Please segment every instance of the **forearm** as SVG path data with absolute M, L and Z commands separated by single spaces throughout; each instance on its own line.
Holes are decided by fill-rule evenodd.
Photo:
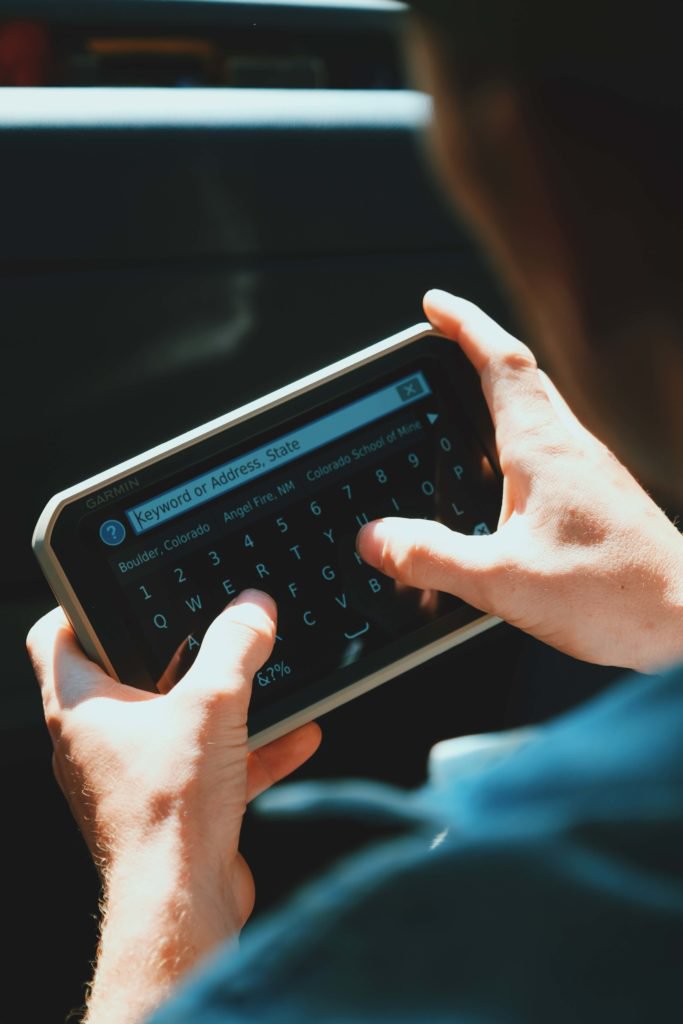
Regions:
M 299 767 L 318 747 L 321 732 L 312 723 L 248 755 L 246 726 L 252 679 L 273 651 L 277 613 L 271 597 L 247 590 L 219 615 L 206 632 L 196 662 L 167 695 L 146 693 L 114 680 L 85 657 L 62 613 L 55 611 L 35 626 L 27 643 L 38 675 L 55 752 L 55 774 L 103 875 L 105 890 L 100 948 L 85 1019 L 88 1024 L 140 1024 L 192 968 L 222 942 L 234 940 L 253 909 L 254 889 L 252 874 L 238 851 L 246 802 Z
M 624 626 L 623 649 L 632 653 L 629 662 L 625 667 L 647 674 L 659 672 L 683 660 L 683 535 L 657 510 L 662 520 L 661 543 L 659 550 L 652 544 L 653 551 L 648 570 L 634 586 L 641 615 L 636 623 L 625 618 Z M 619 601 L 631 602 L 634 587 L 623 584 L 615 594 L 615 607 L 619 608 Z
M 178 849 L 173 836 L 166 836 L 152 844 L 126 854 L 113 868 L 107 880 L 100 946 L 84 1024 L 140 1024 L 165 999 L 185 974 L 220 943 L 238 935 L 238 918 L 220 884 L 207 876 L 200 880 L 191 875 L 187 859 Z

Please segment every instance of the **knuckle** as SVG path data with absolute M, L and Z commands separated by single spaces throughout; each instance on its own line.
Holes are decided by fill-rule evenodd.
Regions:
M 485 538 L 490 556 L 479 560 L 472 574 L 473 585 L 483 609 L 498 613 L 505 608 L 509 598 L 523 574 L 523 569 L 513 555 L 498 548 L 494 538 Z
M 498 590 L 502 590 L 522 574 L 523 569 L 516 557 L 509 553 L 492 553 L 490 560 L 482 564 L 480 571 L 480 578 L 485 586 Z
M 570 440 L 551 429 L 543 430 L 533 426 L 519 428 L 514 436 L 514 448 L 517 461 L 520 467 L 526 468 L 530 478 L 534 480 L 541 480 L 544 486 L 556 476 L 557 468 L 561 465 L 565 467 L 565 473 L 569 470 L 568 460 L 573 456 L 574 450 Z M 552 475 L 548 472 L 551 466 Z
M 421 555 L 421 544 L 414 538 L 400 545 L 385 545 L 382 554 L 380 568 L 382 572 L 410 586 L 414 585 L 416 564 Z
M 200 748 L 205 747 L 208 740 L 213 741 L 212 737 L 220 736 L 221 745 L 225 748 L 230 746 L 236 741 L 240 744 L 246 737 L 249 687 L 244 685 L 245 681 L 239 673 L 234 673 L 222 678 L 213 678 L 202 688 L 194 710 L 197 716 L 194 727 L 195 735 Z
M 61 714 L 51 706 L 47 706 L 44 710 L 44 716 L 46 725 L 50 736 L 55 743 L 61 739 L 63 730 L 63 720 Z
M 262 621 L 233 620 L 228 631 L 224 633 L 222 643 L 215 634 L 211 645 L 203 651 L 186 676 L 193 684 L 190 690 L 185 686 L 179 687 L 179 699 L 183 701 L 183 694 L 193 693 L 192 699 L 198 699 L 207 710 L 224 711 L 234 702 L 239 694 L 248 690 L 247 684 L 261 665 L 266 661 L 272 649 L 275 638 L 275 625 L 264 617 Z
M 44 719 L 50 736 L 54 743 L 61 741 L 64 736 L 65 730 L 65 719 L 64 710 L 54 695 L 50 694 L 43 697 L 43 707 Z
M 253 651 L 255 654 L 273 644 L 275 637 L 275 623 L 265 618 L 259 624 L 245 621 L 238 621 L 233 624 L 234 638 L 236 647 L 245 653 Z
M 528 372 L 537 372 L 538 368 L 536 360 L 530 349 L 523 342 L 516 342 L 515 346 L 496 355 L 491 362 L 493 368 L 506 375 Z

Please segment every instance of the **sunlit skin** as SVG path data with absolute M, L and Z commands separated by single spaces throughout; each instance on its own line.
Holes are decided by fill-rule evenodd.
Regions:
M 106 897 L 99 968 L 90 999 L 88 1021 L 141 1021 L 186 970 L 228 937 L 236 938 L 254 906 L 254 880 L 237 847 L 246 803 L 308 759 L 320 743 L 320 730 L 314 722 L 248 755 L 247 748 L 247 712 L 253 676 L 273 652 L 277 613 L 271 597 L 249 590 L 234 601 L 210 626 L 194 665 L 169 693 L 154 695 L 118 683 L 85 657 L 59 608 L 36 624 L 27 641 L 41 689 L 46 719 L 53 742 L 55 774 L 87 842 L 104 884 Z
M 389 518 L 363 527 L 358 538 L 358 550 L 366 561 L 407 585 L 450 592 L 478 608 L 497 615 L 556 648 L 583 660 L 649 672 L 683 657 L 683 541 L 678 531 L 614 455 L 581 425 L 526 346 L 507 333 L 473 304 L 437 290 L 425 296 L 425 311 L 436 328 L 459 344 L 480 375 L 483 391 L 496 426 L 496 442 L 505 484 L 498 531 L 490 536 L 465 536 L 436 523 Z
M 246 753 L 246 717 L 252 678 L 273 651 L 276 609 L 267 596 L 250 591 L 215 620 L 194 665 L 168 693 L 150 696 L 116 682 L 85 658 L 61 612 L 54 611 L 35 626 L 28 640 L 55 749 L 55 771 L 105 882 L 105 910 L 99 956 L 86 1019 L 89 1024 L 138 1024 L 167 997 L 184 974 L 221 942 L 236 939 L 254 904 L 253 879 L 237 848 L 246 801 L 311 757 L 321 737 L 313 724 L 253 754 Z M 364 527 L 357 542 L 363 557 L 404 584 L 456 594 L 578 658 L 651 672 L 683 656 L 683 540 L 623 465 L 576 418 L 527 348 L 465 299 L 431 291 L 424 302 L 431 323 L 460 346 L 477 369 L 494 422 L 505 487 L 499 529 L 493 536 L 465 537 L 441 525 L 392 519 Z M 568 251 L 545 197 L 545 169 L 522 127 L 515 95 L 506 91 L 479 96 L 479 111 L 463 113 L 451 89 L 436 42 L 423 32 L 415 34 L 418 71 L 435 96 L 434 142 L 443 179 L 497 259 L 534 334 L 556 352 L 558 373 L 575 392 L 591 362 L 574 270 L 576 254 Z M 643 462 L 670 485 L 671 468 L 679 466 L 680 423 L 683 382 L 679 356 L 672 355 L 664 376 L 668 383 L 661 405 L 670 411 L 671 430 Z M 605 373 L 597 368 L 580 416 L 605 425 L 622 458 L 634 452 L 617 418 L 596 414 Z M 481 170 L 484 147 L 508 162 L 508 186 L 520 202 L 507 205 Z M 647 447 L 645 426 L 634 453 L 635 462 Z M 524 246 L 516 217 L 524 209 Z M 624 411 L 619 398 L 604 404 Z

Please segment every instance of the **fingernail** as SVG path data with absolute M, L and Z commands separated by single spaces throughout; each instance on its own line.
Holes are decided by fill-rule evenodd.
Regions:
M 363 560 L 374 566 L 378 566 L 381 561 L 381 557 L 388 532 L 384 520 L 380 519 L 364 525 L 357 534 L 356 541 L 356 550 Z
M 235 607 L 244 604 L 256 604 L 268 610 L 272 609 L 274 602 L 273 598 L 264 592 L 254 588 L 248 588 L 241 592 L 228 603 L 227 608 Z

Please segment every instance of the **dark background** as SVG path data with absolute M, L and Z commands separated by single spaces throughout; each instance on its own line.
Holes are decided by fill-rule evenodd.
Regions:
M 25 0 L 0 9 L 0 127 L 0 298 L 3 362 L 0 432 L 5 470 L 0 626 L 5 659 L 2 681 L 3 883 L 8 894 L 10 957 L 1 1018 L 59 1022 L 80 1002 L 95 947 L 98 889 L 94 869 L 50 773 L 50 747 L 23 642 L 28 626 L 53 603 L 30 552 L 32 525 L 53 492 L 422 319 L 421 296 L 428 287 L 444 287 L 476 301 L 513 330 L 514 324 L 488 265 L 435 189 L 421 148 L 428 101 L 408 90 L 395 36 L 400 13 L 393 9 L 329 8 L 149 0 L 50 4 Z M 300 777 L 368 776 L 411 787 L 422 782 L 428 748 L 440 738 L 542 720 L 604 686 L 615 673 L 575 663 L 502 626 L 333 713 L 323 721 L 324 746 Z M 249 814 L 242 846 L 258 882 L 257 916 L 328 863 L 378 833 L 346 822 L 273 823 Z

